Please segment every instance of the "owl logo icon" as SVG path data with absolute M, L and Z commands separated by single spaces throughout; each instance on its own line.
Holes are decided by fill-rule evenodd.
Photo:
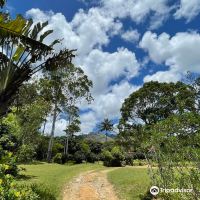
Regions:
M 155 196 L 159 194 L 159 188 L 156 186 L 152 186 L 150 189 L 150 193 Z

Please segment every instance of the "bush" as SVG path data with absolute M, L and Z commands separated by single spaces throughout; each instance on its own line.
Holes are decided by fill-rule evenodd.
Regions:
M 102 152 L 102 156 L 104 163 L 104 165 L 109 167 L 111 166 L 116 167 L 125 166 L 126 162 L 125 161 L 125 157 L 123 153 L 120 149 L 119 147 L 112 147 L 114 148 L 110 151 L 112 152 L 107 151 L 107 150 Z
M 124 166 L 125 164 L 125 157 L 123 153 L 120 149 L 119 147 L 114 147 L 111 152 L 112 156 L 113 156 L 112 165 L 112 166 L 116 167 L 120 166 Z
M 137 159 L 133 161 L 133 166 L 142 166 L 147 165 L 147 162 L 144 160 L 139 160 Z
M 139 159 L 144 160 L 145 158 L 145 154 L 141 152 L 134 152 L 133 157 L 133 159 Z
M 35 148 L 33 146 L 27 145 L 22 145 L 19 149 L 17 156 L 17 161 L 20 163 L 27 163 L 32 162 L 35 155 L 36 155 Z
M 111 165 L 112 167 L 112 163 L 113 157 L 111 153 L 112 152 L 110 152 L 106 150 L 105 152 L 105 149 L 102 153 L 102 157 L 104 166 L 110 167 Z
M 98 155 L 95 154 L 91 152 L 87 155 L 87 162 L 94 163 L 94 162 L 99 160 L 99 159 Z
M 86 156 L 85 155 L 82 151 L 77 151 L 74 155 L 73 161 L 74 160 L 76 164 L 80 164 L 81 163 L 85 160 L 86 160 Z
M 141 200 L 153 200 L 154 198 L 152 194 L 151 194 L 149 190 L 144 194 L 141 194 L 140 197 Z
M 125 155 L 125 159 L 126 165 L 134 166 L 133 165 L 133 156 L 129 154 L 127 154 Z
M 30 187 L 33 192 L 38 195 L 38 200 L 56 200 L 56 198 L 53 192 L 48 188 L 43 185 L 39 184 L 32 184 Z
M 62 164 L 62 157 L 63 157 L 61 153 L 57 153 L 53 158 L 53 162 L 55 163 Z

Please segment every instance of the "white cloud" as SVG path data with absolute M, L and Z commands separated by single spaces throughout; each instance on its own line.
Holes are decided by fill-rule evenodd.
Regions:
M 186 32 L 178 33 L 172 37 L 167 33 L 163 33 L 158 36 L 157 34 L 150 32 L 146 32 L 143 37 L 140 43 L 140 47 L 147 51 L 151 60 L 158 64 L 164 64 L 170 67 L 170 70 L 167 72 L 158 72 L 152 76 L 147 76 L 144 80 L 146 81 L 154 79 L 155 80 L 165 80 L 172 79 L 172 81 L 176 81 L 181 78 L 180 74 L 184 74 L 188 71 L 194 72 L 196 73 L 200 73 L 200 59 L 199 55 L 200 47 L 200 34 L 195 32 Z
M 95 8 L 91 8 L 88 12 L 81 10 L 76 14 L 71 22 L 68 22 L 63 14 L 59 13 L 53 13 L 52 11 L 48 12 L 44 12 L 38 9 L 31 9 L 25 14 L 29 17 L 33 18 L 34 21 L 49 21 L 48 29 L 53 29 L 54 31 L 51 36 L 51 40 L 53 38 L 63 38 L 62 45 L 70 49 L 78 49 L 77 54 L 80 56 L 84 56 L 90 52 L 94 48 L 100 48 L 104 45 L 108 44 L 111 36 L 117 33 L 121 28 L 121 22 L 115 21 L 111 18 L 106 18 L 101 14 L 100 10 Z M 50 43 L 48 38 L 45 43 Z
M 64 131 L 66 128 L 67 123 L 65 119 L 58 119 L 56 122 L 55 131 L 55 135 L 60 135 L 58 136 L 65 135 L 65 132 Z M 52 124 L 52 119 L 49 117 L 48 116 L 46 125 L 45 130 L 45 134 L 49 135 L 51 134 Z M 43 131 L 43 126 L 42 129 Z
M 82 133 L 86 134 L 87 133 L 91 132 L 95 127 L 98 122 L 97 116 L 96 116 L 95 112 L 91 111 L 90 111 L 86 113 L 85 113 L 80 116 L 81 122 L 81 129 Z
M 152 75 L 148 75 L 144 77 L 144 82 L 154 81 L 163 82 L 167 82 L 167 83 L 171 82 L 175 82 L 179 81 L 182 77 L 180 72 L 175 72 L 177 71 L 168 70 L 170 71 L 159 71 Z
M 181 0 L 180 3 L 180 4 L 178 9 L 174 15 L 175 18 L 177 19 L 184 18 L 189 22 L 194 18 L 200 13 L 200 1 L 198 0 Z
M 120 113 L 120 109 L 123 102 L 126 97 L 127 97 L 134 91 L 138 88 L 132 85 L 127 82 L 121 82 L 123 83 L 116 84 L 111 88 L 112 90 L 113 91 L 109 92 L 106 94 L 99 95 L 95 100 L 91 107 L 97 114 L 98 118 L 102 120 L 103 118 L 107 117 L 108 118 L 115 118 L 119 117 Z
M 109 44 L 111 37 L 116 34 L 121 33 L 122 26 L 120 22 L 102 13 L 102 10 L 97 8 L 92 8 L 87 12 L 81 10 L 75 15 L 71 22 L 68 22 L 62 13 L 44 12 L 38 9 L 32 9 L 27 12 L 27 16 L 32 17 L 34 21 L 44 21 L 48 20 L 49 22 L 48 28 L 54 30 L 54 33 L 44 42 L 49 43 L 54 38 L 63 38 L 62 47 L 66 47 L 70 49 L 77 49 L 77 56 L 74 61 L 76 65 L 81 67 L 92 81 L 94 86 L 92 90 L 92 94 L 95 100 L 91 105 L 82 104 L 82 109 L 91 109 L 91 111 L 81 114 L 81 119 L 82 123 L 81 127 L 83 133 L 91 131 L 97 123 L 107 116 L 114 118 L 119 116 L 119 110 L 123 100 L 132 91 L 136 88 L 127 82 L 128 80 L 138 74 L 140 64 L 138 62 L 134 53 L 123 47 L 119 48 L 114 52 L 103 52 L 102 47 Z M 123 84 L 115 85 L 112 82 L 123 79 Z M 58 131 L 64 128 L 58 123 Z M 119 92 L 120 88 L 125 89 Z
M 114 18 L 125 18 L 129 17 L 133 21 L 137 23 L 138 23 L 144 22 L 145 19 L 150 16 L 151 20 L 150 21 L 150 26 L 152 29 L 162 25 L 163 21 L 167 18 L 169 13 L 171 9 L 170 8 L 167 4 L 169 0 L 142 0 L 144 1 L 138 0 L 125 0 L 127 1 L 121 0 L 101 0 L 103 6 L 102 6 L 106 13 L 113 17 Z
M 119 48 L 116 52 L 111 53 L 107 52 L 103 52 L 100 50 L 96 49 L 92 50 L 88 56 L 83 58 L 78 58 L 77 60 L 77 64 L 81 65 L 83 69 L 89 77 L 93 82 L 94 85 L 93 90 L 93 95 L 97 95 L 104 94 L 107 92 L 110 81 L 114 81 L 119 78 L 124 77 L 127 79 L 134 77 L 138 72 L 139 68 L 139 64 L 136 59 L 135 54 L 127 49 L 123 48 Z
M 110 87 L 111 91 L 106 93 L 106 94 L 97 95 L 92 104 L 88 106 L 88 107 L 92 110 L 88 112 L 81 115 L 81 119 L 82 123 L 81 127 L 83 133 L 87 133 L 94 129 L 96 125 L 97 124 L 98 124 L 105 118 L 115 119 L 120 117 L 120 110 L 121 106 L 124 101 L 124 99 L 128 97 L 131 93 L 139 89 L 139 86 L 134 86 L 126 81 L 125 81 Z
M 126 41 L 133 43 L 137 42 L 139 39 L 140 35 L 138 31 L 139 30 L 131 30 L 133 29 L 126 31 L 121 35 L 122 39 L 124 39 Z

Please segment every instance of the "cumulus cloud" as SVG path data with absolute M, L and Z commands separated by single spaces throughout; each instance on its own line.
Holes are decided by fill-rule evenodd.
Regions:
M 126 41 L 133 43 L 137 42 L 139 40 L 140 34 L 138 31 L 139 30 L 134 30 L 130 29 L 132 30 L 128 30 L 122 33 L 124 34 L 121 35 L 122 39 L 124 39 Z
M 200 59 L 199 55 L 200 47 L 200 34 L 195 32 L 183 32 L 175 34 L 172 38 L 168 33 L 163 33 L 158 36 L 157 34 L 150 32 L 146 32 L 143 37 L 140 43 L 140 47 L 147 51 L 151 60 L 158 64 L 164 63 L 165 65 L 170 67 L 170 70 L 167 72 L 158 72 L 152 76 L 147 76 L 144 80 L 146 81 L 154 79 L 159 80 L 166 80 L 166 76 L 168 76 L 167 79 L 171 79 L 173 82 L 181 78 L 180 74 L 183 74 L 189 71 L 197 73 L 200 73 Z
M 83 58 L 77 60 L 77 64 L 81 65 L 83 69 L 92 81 L 93 81 L 94 85 L 93 89 L 93 93 L 96 97 L 96 95 L 105 94 L 109 89 L 108 87 L 111 81 L 114 81 L 119 78 L 124 77 L 125 79 L 129 79 L 137 75 L 139 68 L 139 63 L 138 63 L 134 53 L 125 48 L 120 48 L 115 52 L 111 53 L 102 51 L 97 49 L 92 50 L 87 57 Z
M 103 6 L 103 8 L 106 12 L 107 13 L 114 18 L 116 17 L 119 18 L 125 18 L 129 17 L 133 22 L 139 23 L 144 22 L 145 18 L 149 17 L 149 15 L 151 19 L 150 21 L 150 25 L 152 28 L 156 28 L 161 25 L 163 21 L 167 18 L 170 11 L 170 7 L 167 5 L 168 1 L 169 0 L 142 0 L 144 1 L 138 0 L 125 0 L 127 1 L 121 0 L 101 0 L 101 2 Z
M 65 119 L 58 119 L 56 122 L 55 131 L 55 135 L 59 135 L 60 136 L 65 135 L 64 129 L 65 131 L 66 127 L 67 124 Z M 49 135 L 51 134 L 52 124 L 52 119 L 53 118 L 49 117 L 48 116 L 47 121 L 45 128 L 45 134 Z M 41 129 L 43 130 L 43 126 Z
M 40 21 L 49 21 L 48 29 L 53 29 L 54 31 L 52 35 L 45 41 L 48 45 L 54 38 L 63 38 L 62 43 L 62 47 L 66 47 L 70 49 L 77 49 L 77 55 L 74 61 L 76 65 L 81 67 L 88 76 L 93 82 L 92 94 L 95 100 L 91 105 L 84 104 L 80 106 L 83 109 L 90 110 L 81 114 L 82 130 L 83 134 L 93 130 L 93 128 L 105 117 L 114 118 L 119 117 L 119 111 L 124 98 L 128 96 L 136 87 L 132 85 L 127 81 L 138 74 L 140 64 L 138 62 L 134 53 L 123 47 L 119 48 L 113 52 L 106 52 L 102 50 L 103 46 L 109 45 L 111 38 L 116 34 L 121 34 L 122 24 L 118 20 L 106 15 L 101 9 L 96 8 L 92 8 L 87 11 L 80 10 L 75 15 L 72 21 L 68 22 L 62 13 L 44 12 L 38 9 L 32 9 L 27 12 L 27 16 L 31 17 L 35 22 Z M 58 126 L 56 133 L 64 128 L 59 121 Z M 119 84 L 113 84 L 118 80 Z M 56 46 L 58 50 L 61 46 Z M 61 119 L 62 124 L 66 124 Z
M 200 1 L 198 0 L 181 0 L 180 3 L 179 7 L 175 13 L 174 16 L 177 19 L 184 18 L 189 22 L 199 14 L 200 10 Z
M 175 82 L 179 81 L 182 77 L 180 72 L 175 71 L 171 70 L 167 71 L 159 71 L 152 75 L 148 75 L 144 77 L 144 82 L 154 81 L 163 82 L 167 82 L 167 83 L 171 82 Z

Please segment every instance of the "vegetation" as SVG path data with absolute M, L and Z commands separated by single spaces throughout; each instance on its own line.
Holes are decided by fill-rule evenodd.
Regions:
M 149 190 L 150 179 L 146 168 L 124 168 L 120 169 L 117 169 L 109 172 L 108 175 L 108 179 L 114 186 L 115 190 L 117 193 L 117 194 L 121 200 L 140 200 L 143 194 L 144 195 L 145 194 L 147 190 Z
M 38 163 L 31 165 L 21 165 L 19 166 L 25 169 L 25 171 L 21 172 L 21 179 L 19 179 L 18 184 L 37 184 L 42 185 L 42 188 L 48 188 L 54 195 L 54 197 L 59 198 L 57 199 L 61 198 L 62 192 L 64 185 L 68 182 L 75 176 L 82 172 L 97 169 L 103 169 L 102 165 L 94 164 L 89 164 L 71 165 L 67 165 L 49 164 L 45 163 L 37 164 Z
M 48 45 L 43 42 L 54 31 L 47 28 L 48 22 L 34 24 L 32 20 L 28 20 L 19 15 L 13 20 L 8 13 L 0 12 L 0 44 L 1 48 L 0 55 L 0 199 L 5 200 L 54 200 L 60 195 L 64 183 L 80 173 L 87 170 L 104 168 L 102 166 L 93 163 L 101 161 L 108 167 L 123 167 L 127 165 L 149 166 L 148 175 L 146 169 L 140 168 L 130 168 L 118 169 L 109 173 L 108 178 L 114 185 L 121 199 L 151 199 L 156 198 L 168 200 L 200 199 L 200 175 L 199 171 L 200 161 L 200 76 L 186 82 L 168 83 L 150 82 L 146 83 L 139 89 L 131 94 L 124 102 L 121 109 L 121 116 L 118 126 L 118 134 L 113 136 L 113 122 L 107 118 L 99 124 L 99 131 L 105 133 L 99 140 L 96 139 L 98 134 L 92 132 L 88 137 L 80 134 L 80 102 L 90 103 L 93 99 L 90 92 L 92 83 L 82 69 L 73 64 L 74 50 L 62 49 L 58 51 L 54 49 L 56 44 L 60 43 L 60 39 L 56 38 Z M 194 190 L 189 193 L 160 193 L 154 198 L 148 191 L 149 185 L 156 185 L 163 188 L 184 188 Z M 65 136 L 55 136 L 55 129 L 57 120 L 66 118 Z M 52 121 L 50 133 L 46 129 L 46 123 Z M 0 1 L 1 9 L 7 1 Z M 33 78 L 39 71 L 41 76 Z M 34 161 L 43 163 L 34 165 Z M 21 168 L 28 170 L 21 173 Z M 68 165 L 69 163 L 78 165 Z
M 105 120 L 101 123 L 99 129 L 100 127 L 100 131 L 105 131 L 106 137 L 106 141 L 107 143 L 108 132 L 113 130 L 113 125 L 111 121 L 107 118 L 105 119 L 103 119 Z
M 127 151 L 140 152 L 144 154 L 150 168 L 151 185 L 156 185 L 162 188 L 182 188 L 193 189 L 193 192 L 187 193 L 160 193 L 159 196 L 164 199 L 199 199 L 199 194 L 198 192 L 200 188 L 199 177 L 199 136 L 200 132 L 199 127 L 199 87 L 199 77 L 192 83 L 187 85 L 184 83 L 179 82 L 175 84 L 173 83 L 166 83 L 150 82 L 145 84 L 142 88 L 130 95 L 129 99 L 126 99 L 121 109 L 122 115 L 119 126 L 120 130 L 118 141 Z M 156 170 L 151 169 L 156 162 L 158 169 Z

